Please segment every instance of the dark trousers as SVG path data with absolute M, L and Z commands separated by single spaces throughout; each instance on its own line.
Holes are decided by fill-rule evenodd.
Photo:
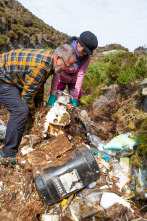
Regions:
M 8 157 L 11 157 L 15 156 L 18 151 L 18 147 L 21 141 L 22 137 L 26 124 L 29 112 L 28 105 L 22 100 L 20 92 L 16 87 L 10 84 L 3 82 L 5 81 L 0 80 L 0 103 L 2 103 L 7 109 L 9 111 L 10 117 L 9 122 L 8 120 L 6 135 L 4 144 L 3 149 L 2 151 L 4 155 Z

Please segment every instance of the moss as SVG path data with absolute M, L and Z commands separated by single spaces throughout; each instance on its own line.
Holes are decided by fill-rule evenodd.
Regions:
M 144 155 L 147 156 L 147 119 L 143 119 L 145 120 L 143 121 L 138 132 L 138 137 L 140 142 L 139 147 L 139 153 L 140 155 Z

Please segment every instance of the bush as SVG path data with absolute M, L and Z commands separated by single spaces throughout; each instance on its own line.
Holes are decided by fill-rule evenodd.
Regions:
M 147 156 L 147 119 L 145 119 L 141 125 L 141 129 L 140 129 L 138 137 L 140 142 L 139 147 L 139 151 L 141 155 L 143 155 Z
M 5 34 L 10 38 L 13 38 L 15 34 L 14 31 L 10 31 Z
M 11 28 L 15 33 L 19 34 L 21 32 L 21 28 L 20 25 L 16 24 L 11 24 Z
M 107 69 L 106 72 L 107 75 L 113 82 L 117 79 L 121 72 L 121 67 L 117 64 L 110 63 L 110 64 Z
M 136 76 L 134 72 L 132 72 L 132 70 L 128 67 L 127 69 L 126 67 L 126 71 L 122 71 L 119 75 L 115 83 L 120 85 L 123 84 L 127 84 L 135 80 Z
M 82 101 L 84 104 L 89 103 L 87 104 L 91 103 L 91 100 L 94 100 L 94 94 L 96 97 L 100 95 L 100 91 L 101 89 L 104 85 L 108 85 L 111 83 L 115 83 L 119 85 L 126 85 L 137 79 L 141 79 L 147 76 L 147 67 L 146 63 L 147 63 L 145 54 L 142 58 L 138 58 L 136 54 L 135 56 L 134 54 L 129 52 L 128 52 L 121 51 L 113 53 L 107 54 L 104 58 L 100 59 L 95 63 L 90 63 L 89 67 L 86 73 L 86 75 L 83 81 L 82 90 L 82 91 L 85 96 L 89 93 L 88 97 L 82 97 Z
M 7 38 L 7 36 L 5 35 L 0 35 L 0 45 L 5 45 Z

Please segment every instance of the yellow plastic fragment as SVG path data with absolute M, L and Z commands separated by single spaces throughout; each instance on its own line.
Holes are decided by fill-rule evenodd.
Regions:
M 63 199 L 61 203 L 61 206 L 64 206 L 66 204 L 67 200 L 68 199 Z

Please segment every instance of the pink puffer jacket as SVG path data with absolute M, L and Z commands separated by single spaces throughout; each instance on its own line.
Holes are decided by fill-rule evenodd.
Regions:
M 77 95 L 73 98 L 78 99 L 78 97 L 83 81 L 84 78 L 90 62 L 91 58 L 91 56 L 89 56 L 89 57 L 84 64 L 80 67 L 78 67 L 74 69 L 73 67 L 68 70 L 68 73 L 64 71 L 61 72 L 61 74 L 56 74 L 56 72 L 53 76 L 51 88 L 51 93 L 55 93 L 57 90 L 57 86 L 59 81 L 65 83 L 75 83 L 74 95 Z

